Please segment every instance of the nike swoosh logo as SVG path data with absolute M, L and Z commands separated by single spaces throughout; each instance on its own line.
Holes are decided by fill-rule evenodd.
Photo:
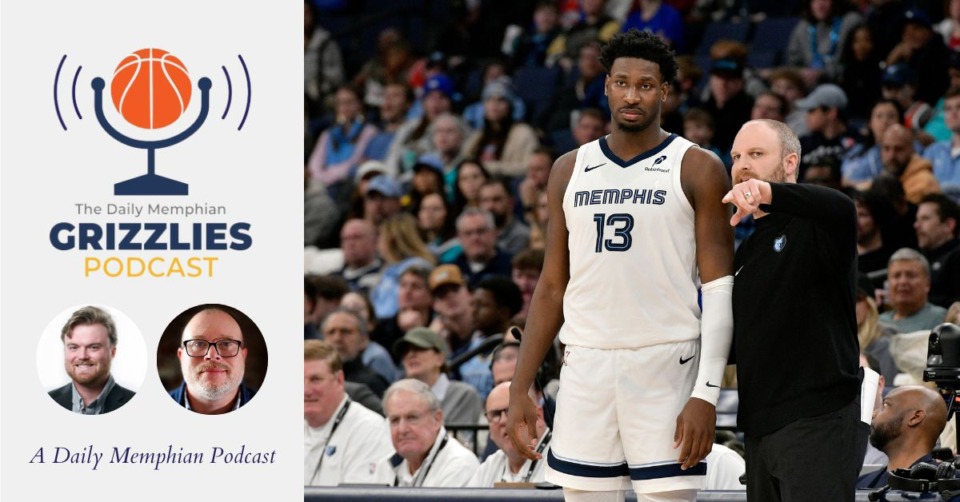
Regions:
M 739 274 L 743 267 L 742 265 L 735 273 L 734 275 L 735 277 Z
M 603 163 L 593 166 L 589 166 L 584 169 L 584 172 L 589 172 L 606 164 L 607 163 Z
M 679 362 L 681 365 L 685 364 L 694 358 L 696 356 L 691 356 L 685 359 L 681 356 L 679 360 Z
M 718 388 L 721 386 L 712 384 L 708 381 L 706 384 L 707 387 Z

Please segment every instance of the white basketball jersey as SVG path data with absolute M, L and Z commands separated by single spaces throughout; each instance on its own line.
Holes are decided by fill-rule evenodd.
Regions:
M 699 335 L 698 276 L 696 259 L 694 211 L 682 190 L 680 169 L 684 153 L 694 143 L 673 134 L 656 147 L 626 162 L 612 153 L 604 137 L 580 147 L 572 175 L 563 198 L 563 206 L 568 234 L 570 277 L 563 304 L 565 322 L 560 332 L 560 340 L 566 344 L 603 349 L 623 349 L 696 339 Z

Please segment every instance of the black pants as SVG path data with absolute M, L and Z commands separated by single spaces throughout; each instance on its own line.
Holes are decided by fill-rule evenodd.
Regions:
M 833 412 L 814 417 L 799 419 L 772 433 L 758 437 L 746 436 L 747 499 L 751 502 L 812 502 L 854 501 L 856 480 L 861 466 L 865 444 L 859 418 L 859 396 L 855 401 Z

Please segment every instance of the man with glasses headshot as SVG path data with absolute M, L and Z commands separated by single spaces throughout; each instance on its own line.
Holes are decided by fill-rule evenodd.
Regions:
M 190 319 L 183 331 L 180 346 L 177 351 L 184 382 L 170 393 L 172 398 L 187 409 L 198 413 L 211 415 L 231 412 L 245 405 L 257 392 L 243 384 L 247 348 L 243 345 L 243 333 L 237 321 L 228 313 L 222 310 L 211 308 L 200 311 Z

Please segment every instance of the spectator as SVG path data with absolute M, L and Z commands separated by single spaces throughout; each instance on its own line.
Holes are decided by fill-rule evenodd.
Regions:
M 914 225 L 920 250 L 930 263 L 930 285 L 929 300 L 932 304 L 947 308 L 955 301 L 960 301 L 960 241 L 957 237 L 960 220 L 960 209 L 954 201 L 941 194 L 929 194 L 922 198 L 918 206 L 916 221 Z
M 878 471 L 861 476 L 857 483 L 857 489 L 876 488 L 886 486 L 888 473 L 898 469 L 909 469 L 921 463 L 935 464 L 931 453 L 937 442 L 938 437 L 945 427 L 947 416 L 947 409 L 941 396 L 931 389 L 916 386 L 894 388 L 883 400 L 883 406 L 874 415 L 870 436 L 870 443 L 889 457 L 889 464 Z
M 378 323 L 376 332 L 372 335 L 373 339 L 385 347 L 392 347 L 396 340 L 402 337 L 404 333 L 416 327 L 428 326 L 432 317 L 432 297 L 427 284 L 431 268 L 418 263 L 409 266 L 403 270 L 400 276 L 396 300 L 398 307 L 396 314 L 386 319 L 381 319 Z
M 405 379 L 394 383 L 385 394 L 384 404 L 393 444 L 396 454 L 384 459 L 375 467 L 375 475 L 378 482 L 400 487 L 464 487 L 473 473 L 480 465 L 474 455 L 457 441 L 449 438 L 443 425 L 443 414 L 440 402 L 428 386 L 419 380 Z
M 312 320 L 317 327 L 329 313 L 339 308 L 340 303 L 344 295 L 350 291 L 349 285 L 340 277 L 333 275 L 315 276 L 310 274 L 304 278 L 310 281 L 315 289 L 314 306 L 312 312 Z M 317 338 L 322 340 L 322 333 Z
M 538 147 L 530 157 L 527 167 L 526 175 L 516 188 L 519 194 L 520 202 L 528 222 L 531 216 L 530 212 L 534 211 L 536 204 L 537 193 L 546 189 L 547 184 L 552 166 L 555 159 L 553 150 L 548 147 Z
M 573 123 L 572 115 L 575 111 L 590 108 L 607 110 L 608 106 L 604 89 L 605 72 L 600 60 L 600 46 L 595 42 L 583 45 L 578 52 L 576 79 L 559 91 L 550 107 L 551 114 L 542 121 L 545 130 L 549 132 L 570 129 Z
M 803 18 L 795 26 L 791 34 L 786 53 L 786 63 L 791 66 L 804 68 L 805 79 L 810 86 L 821 80 L 834 81 L 841 75 L 841 58 L 850 32 L 861 20 L 859 13 L 849 10 L 847 3 L 842 0 L 808 0 Z
M 856 205 L 858 222 L 857 227 L 858 271 L 867 274 L 886 270 L 890 255 L 894 252 L 895 248 L 885 243 L 883 227 L 885 222 L 889 221 L 893 216 L 894 211 L 892 205 L 875 191 L 870 190 L 863 192 L 855 192 L 852 196 Z
M 785 122 L 787 112 L 789 108 L 789 104 L 782 96 L 771 91 L 767 91 L 757 96 L 751 111 L 751 120 L 764 119 L 775 120 L 781 122 Z
M 477 347 L 486 339 L 492 336 L 506 334 L 512 323 L 512 318 L 522 309 L 522 295 L 516 285 L 508 277 L 490 277 L 480 282 L 473 293 L 473 314 L 476 330 L 470 344 L 469 349 Z M 490 366 L 492 349 L 472 358 L 461 365 L 458 371 L 463 381 L 473 386 L 478 392 L 482 399 L 486 398 L 493 386 L 493 380 Z
M 775 70 L 770 74 L 769 79 L 771 90 L 785 99 L 790 106 L 784 121 L 798 137 L 808 134 L 806 112 L 792 105 L 807 95 L 807 87 L 799 70 L 794 68 L 786 67 Z
M 947 16 L 940 22 L 936 26 L 935 30 L 942 38 L 947 48 L 953 51 L 960 49 L 960 0 L 948 0 Z
M 344 389 L 344 375 L 339 355 L 328 343 L 316 340 L 304 342 L 304 486 L 336 486 L 342 483 L 370 483 L 374 481 L 370 466 L 391 453 L 388 429 L 382 417 L 350 399 Z
M 367 326 L 356 312 L 348 309 L 339 309 L 330 313 L 324 320 L 321 327 L 325 341 L 336 350 L 341 359 L 344 376 L 347 381 L 364 384 L 372 390 L 378 397 L 382 397 L 389 384 L 386 378 L 372 370 L 363 363 L 361 355 L 369 341 L 366 331 Z
M 952 131 L 946 123 L 945 116 L 945 107 L 946 95 L 940 98 L 934 106 L 931 117 L 924 126 L 922 135 L 927 136 L 934 141 L 949 141 L 952 137 Z M 947 95 L 951 89 L 960 87 L 960 52 L 956 51 L 951 51 L 947 61 L 947 71 L 949 78 L 949 84 L 947 88 Z
M 847 97 L 841 88 L 833 84 L 824 84 L 817 87 L 809 96 L 797 102 L 796 107 L 807 112 L 807 128 L 810 132 L 800 138 L 803 155 L 800 168 L 800 177 L 803 178 L 803 173 L 810 165 L 822 162 L 826 159 L 833 159 L 839 163 L 847 152 L 855 145 L 857 139 L 847 131 L 844 114 L 847 104 Z
M 457 179 L 453 197 L 455 215 L 461 214 L 464 209 L 468 207 L 479 208 L 479 200 L 480 188 L 484 182 L 490 179 L 490 175 L 482 163 L 474 159 L 467 159 L 460 163 L 457 169 Z
M 880 175 L 884 171 L 880 153 L 880 145 L 883 134 L 891 125 L 903 123 L 903 111 L 898 101 L 884 98 L 876 102 L 872 107 L 868 124 L 869 134 L 859 143 L 849 150 L 844 159 L 841 167 L 844 184 L 864 188 L 869 186 L 873 179 Z
M 530 228 L 514 216 L 514 206 L 515 202 L 506 181 L 500 177 L 486 181 L 480 188 L 480 207 L 492 215 L 497 228 L 497 246 L 510 254 L 516 254 L 529 246 Z
M 699 108 L 690 108 L 684 115 L 683 136 L 703 149 L 710 151 L 717 155 L 729 170 L 732 161 L 729 156 L 712 144 L 715 133 L 714 121 L 709 113 Z
M 516 68 L 520 67 L 539 68 L 552 66 L 560 55 L 556 54 L 548 56 L 548 50 L 556 38 L 560 35 L 561 31 L 559 24 L 559 14 L 556 2 L 549 0 L 540 0 L 536 5 L 533 16 L 533 24 L 532 28 L 515 39 L 510 52 L 511 60 L 511 67 Z
M 549 213 L 547 201 L 547 190 L 545 189 L 538 192 L 536 198 L 537 202 L 533 210 L 528 217 L 528 222 L 531 227 L 531 236 L 530 249 L 544 250 L 546 243 L 546 230 Z
M 572 60 L 580 54 L 582 58 L 581 48 L 597 41 L 607 43 L 614 35 L 620 31 L 620 22 L 604 13 L 606 0 L 580 0 L 581 19 L 572 26 L 567 32 L 556 39 L 547 54 L 562 54 L 561 65 L 568 71 L 572 66 Z
M 413 92 L 410 86 L 402 82 L 393 82 L 385 86 L 383 93 L 383 99 L 379 109 L 379 131 L 368 144 L 364 154 L 365 158 L 381 161 L 385 160 L 389 149 L 397 132 L 405 122 L 407 114 L 415 99 Z
M 471 132 L 468 126 L 458 117 L 449 113 L 445 113 L 440 115 L 434 120 L 429 132 L 431 140 L 431 152 L 428 157 L 438 159 L 443 168 L 445 185 L 444 196 L 452 196 L 457 176 L 457 167 L 464 159 L 462 152 L 465 140 Z
M 367 160 L 359 166 L 354 176 L 354 186 L 349 205 L 346 211 L 347 219 L 356 218 L 364 218 L 365 210 L 365 198 L 366 190 L 372 180 L 378 176 L 386 174 L 387 171 L 386 166 L 383 162 L 376 160 Z
M 528 157 L 538 145 L 536 134 L 530 126 L 521 122 L 515 122 L 512 113 L 513 92 L 508 80 L 499 80 L 486 85 L 483 92 L 484 112 L 484 125 L 469 138 L 464 146 L 464 154 L 469 157 L 479 158 L 491 173 L 515 177 L 523 174 Z
M 960 198 L 960 154 L 956 150 L 960 143 L 960 87 L 954 87 L 948 91 L 944 97 L 944 123 L 951 133 L 950 139 L 932 144 L 923 152 L 923 157 L 932 163 L 934 175 L 944 191 L 953 194 L 954 198 Z
M 371 290 L 370 297 L 375 309 L 378 319 L 390 319 L 398 313 L 398 290 L 402 273 L 411 266 L 415 265 L 432 269 L 435 259 L 419 235 L 414 217 L 408 214 L 399 214 L 385 221 L 379 235 L 378 246 L 379 253 L 385 263 L 380 282 Z M 388 340 L 386 347 L 394 340 Z M 380 343 L 385 343 L 378 339 Z
M 423 197 L 430 194 L 439 194 L 445 196 L 445 186 L 443 166 L 440 160 L 434 156 L 423 156 L 416 161 L 412 169 L 412 177 L 410 181 L 410 189 L 401 201 L 402 206 L 408 211 L 415 215 L 418 213 L 420 204 Z
M 503 382 L 495 387 L 487 398 L 485 413 L 490 425 L 490 438 L 500 448 L 484 461 L 466 485 L 470 487 L 493 488 L 496 483 L 505 482 L 539 483 L 544 481 L 547 452 L 552 435 L 544 420 L 544 412 L 542 404 L 536 407 L 537 417 L 536 428 L 538 440 L 534 451 L 544 456 L 542 460 L 531 460 L 526 458 L 514 447 L 507 434 L 506 419 L 509 402 L 509 382 Z
M 839 160 L 832 157 L 827 157 L 816 163 L 810 164 L 804 172 L 801 183 L 814 184 L 830 188 L 837 190 L 841 190 L 841 174 Z
M 911 248 L 902 248 L 895 252 L 889 260 L 888 269 L 889 290 L 887 294 L 891 309 L 881 314 L 879 320 L 892 326 L 900 333 L 909 333 L 922 330 L 929 330 L 943 322 L 947 309 L 929 303 L 928 296 L 930 289 L 930 270 L 929 263 L 923 255 Z
M 682 15 L 674 6 L 659 0 L 639 0 L 635 9 L 628 16 L 622 27 L 621 31 L 625 32 L 631 29 L 652 32 L 669 44 L 677 52 L 684 52 L 685 46 L 684 29 Z
M 427 133 L 428 129 L 434 120 L 442 114 L 450 112 L 455 92 L 453 82 L 445 74 L 436 74 L 425 81 L 423 88 L 422 103 L 423 113 L 421 117 L 409 120 L 397 130 L 396 134 L 384 161 L 391 174 L 397 175 L 409 172 L 418 157 L 430 151 L 430 139 Z
M 884 69 L 881 79 L 881 89 L 883 98 L 896 100 L 904 111 L 903 125 L 910 129 L 918 130 L 925 126 L 932 116 L 933 112 L 929 104 L 921 100 L 916 99 L 917 85 L 917 74 L 906 64 L 900 63 L 888 66 Z
M 341 302 L 341 308 L 352 311 L 359 316 L 363 324 L 360 331 L 362 336 L 361 341 L 361 359 L 363 364 L 385 379 L 388 383 L 392 383 L 402 377 L 401 372 L 394 363 L 392 357 L 385 347 L 376 342 L 370 340 L 370 335 L 376 327 L 376 320 L 372 305 L 367 297 L 355 291 L 345 294 Z
M 313 282 L 310 278 L 305 276 L 304 279 L 304 339 L 320 339 L 321 337 L 316 323 L 313 314 L 317 304 L 317 289 Z
M 512 261 L 512 280 L 518 287 L 522 295 L 523 305 L 516 317 L 518 324 L 525 324 L 525 320 L 528 314 L 530 303 L 533 293 L 542 271 L 544 262 L 544 250 L 539 250 L 528 249 L 522 251 L 515 256 Z
M 362 113 L 362 104 L 359 90 L 349 85 L 342 85 L 337 90 L 335 97 L 335 105 L 336 123 L 322 133 L 307 163 L 311 176 L 325 185 L 335 201 L 346 195 L 345 182 L 349 182 L 354 170 L 360 163 L 367 145 L 377 132 L 375 125 L 367 123 Z
M 858 275 L 856 301 L 856 314 L 858 330 L 858 338 L 861 354 L 873 358 L 877 363 L 876 371 L 888 382 L 893 382 L 899 370 L 890 352 L 890 337 L 895 334 L 894 330 L 879 323 L 879 317 L 877 305 L 875 298 L 875 288 L 872 281 L 862 273 Z
M 554 147 L 551 152 L 561 152 L 565 153 L 576 149 L 583 145 L 598 139 L 605 134 L 607 125 L 606 119 L 604 113 L 595 108 L 585 108 L 578 111 L 577 117 L 575 126 L 569 129 L 554 131 L 552 138 L 554 142 Z
M 902 125 L 894 124 L 885 131 L 881 140 L 881 158 L 885 173 L 898 180 L 903 187 L 906 200 L 916 205 L 924 195 L 931 193 L 940 193 L 939 185 L 933 174 L 931 163 L 915 152 L 913 142 L 913 134 Z
M 904 12 L 900 42 L 891 50 L 886 59 L 887 64 L 906 63 L 919 75 L 925 78 L 917 80 L 917 99 L 931 105 L 936 103 L 947 89 L 948 79 L 944 64 L 948 57 L 949 51 L 946 47 L 942 38 L 933 32 L 929 16 L 919 9 L 913 8 Z
M 447 264 L 438 266 L 430 275 L 429 282 L 433 300 L 433 307 L 436 315 L 429 328 L 441 336 L 447 342 L 453 355 L 461 353 L 469 342 L 474 328 L 471 303 L 472 297 L 461 272 L 455 265 Z
M 441 338 L 429 328 L 419 327 L 409 331 L 394 344 L 394 352 L 403 365 L 406 377 L 418 380 L 426 384 L 440 402 L 446 425 L 472 425 L 477 423 L 483 409 L 479 395 L 473 387 L 463 382 L 450 380 L 446 373 L 446 360 L 449 350 Z
M 379 228 L 389 219 L 401 212 L 401 198 L 403 192 L 399 184 L 387 175 L 378 175 L 371 179 L 364 190 L 363 205 L 363 218 Z
M 384 89 L 387 84 L 394 82 L 403 82 L 413 85 L 413 75 L 416 61 L 409 44 L 402 34 L 398 29 L 391 27 L 381 31 L 377 38 L 377 55 L 365 63 L 353 80 L 354 85 L 365 90 L 363 101 L 367 106 L 377 107 L 382 103 Z
M 714 118 L 716 134 L 713 144 L 723 152 L 729 151 L 738 128 L 749 119 L 753 105 L 753 99 L 746 93 L 744 74 L 746 62 L 747 48 L 741 43 L 722 39 L 711 47 L 711 65 L 707 97 L 700 106 Z
M 312 118 L 318 117 L 326 107 L 326 99 L 344 80 L 344 70 L 340 48 L 333 39 L 330 33 L 316 24 L 317 17 L 313 4 L 309 1 L 304 1 L 304 90 L 308 115 Z
M 453 263 L 458 266 L 466 278 L 468 283 L 472 287 L 485 277 L 493 275 L 499 275 L 509 277 L 511 273 L 510 261 L 513 256 L 497 247 L 497 232 L 494 217 L 489 212 L 479 208 L 468 208 L 457 218 L 457 233 L 463 247 L 463 252 Z
M 369 221 L 357 218 L 351 219 L 344 223 L 340 233 L 341 248 L 343 255 L 344 265 L 338 275 L 344 279 L 353 291 L 358 291 L 364 294 L 369 294 L 370 290 L 380 281 L 383 264 L 382 260 L 377 256 L 377 247 L 378 237 L 376 227 Z
M 874 42 L 874 37 L 868 25 L 862 24 L 851 30 L 842 51 L 840 63 L 842 68 L 839 83 L 848 97 L 849 101 L 847 111 L 850 119 L 860 122 L 869 118 L 870 110 L 880 97 L 881 57 L 877 52 Z
M 455 219 L 452 207 L 446 198 L 438 193 L 425 195 L 421 202 L 417 214 L 418 227 L 424 237 L 427 247 L 436 258 L 438 262 L 448 261 L 453 259 L 462 252 L 462 247 L 456 238 Z

